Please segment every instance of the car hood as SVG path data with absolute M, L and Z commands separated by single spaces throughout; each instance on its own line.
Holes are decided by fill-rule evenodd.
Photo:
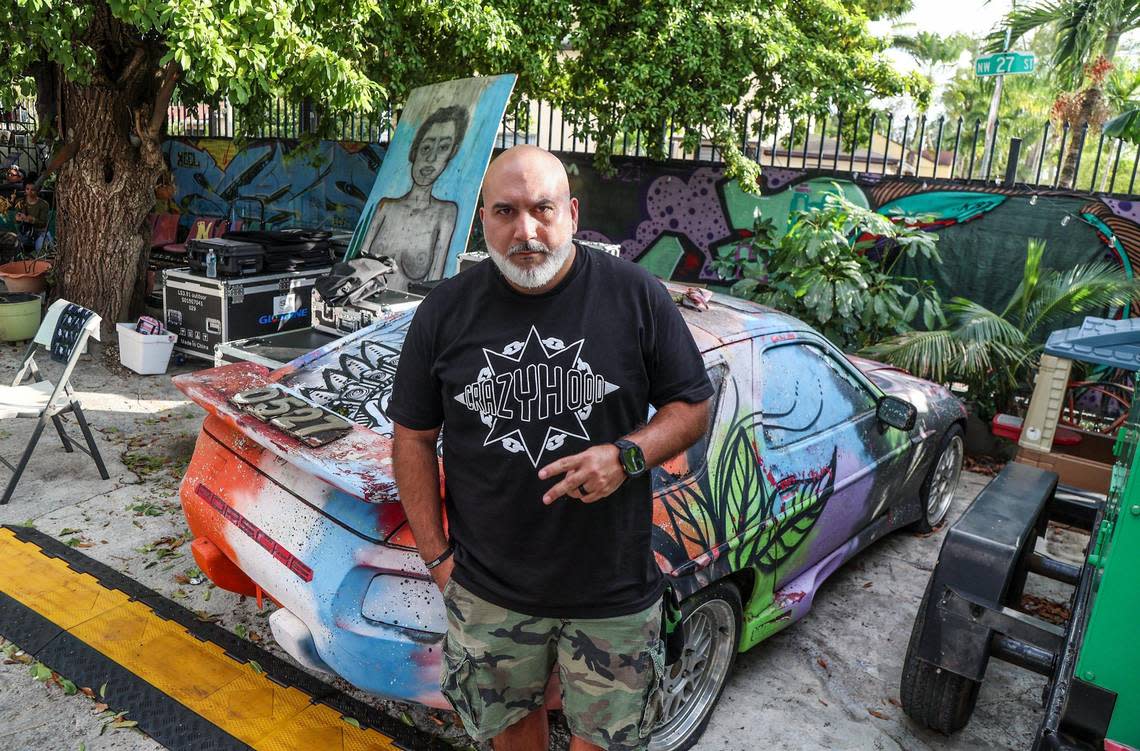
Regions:
M 861 357 L 848 355 L 848 359 L 869 379 L 885 393 L 905 400 L 913 404 L 922 413 L 940 412 L 943 416 L 953 420 L 966 415 L 965 408 L 961 401 L 942 385 L 917 377 L 898 367 Z

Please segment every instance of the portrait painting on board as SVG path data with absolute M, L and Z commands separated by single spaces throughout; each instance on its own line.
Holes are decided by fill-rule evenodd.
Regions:
M 454 273 L 458 256 L 466 246 L 482 179 L 515 79 L 514 75 L 455 80 L 414 90 L 399 117 L 396 129 L 346 255 L 346 261 L 369 265 L 364 259 L 390 259 L 396 270 L 388 275 L 386 288 L 404 291 L 409 283 L 439 279 Z

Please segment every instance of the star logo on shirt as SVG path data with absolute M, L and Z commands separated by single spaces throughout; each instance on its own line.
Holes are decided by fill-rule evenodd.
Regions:
M 537 469 L 545 451 L 560 448 L 568 437 L 591 440 L 583 422 L 603 399 L 619 387 L 607 381 L 579 357 L 585 338 L 565 346 L 559 339 L 541 337 L 533 325 L 525 341 L 511 343 L 500 352 L 484 348 L 487 367 L 454 399 L 476 413 L 489 428 L 483 446 L 498 443 L 511 452 L 523 452 Z

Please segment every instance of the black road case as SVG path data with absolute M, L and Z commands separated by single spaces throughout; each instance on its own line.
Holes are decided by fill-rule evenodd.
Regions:
M 266 253 L 263 247 L 258 244 L 223 238 L 191 239 L 186 246 L 190 269 L 205 276 L 207 269 L 207 255 L 212 250 L 215 254 L 217 277 L 249 276 L 261 273 L 265 269 Z
M 208 278 L 187 269 L 167 270 L 164 274 L 164 321 L 168 329 L 179 336 L 175 350 L 213 362 L 215 345 L 225 342 L 306 328 L 311 324 L 311 300 L 313 281 L 329 272 L 329 266 L 305 271 L 229 278 Z

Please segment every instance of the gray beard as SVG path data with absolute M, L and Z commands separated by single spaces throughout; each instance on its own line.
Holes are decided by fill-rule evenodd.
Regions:
M 510 246 L 504 255 L 491 247 L 490 257 L 502 275 L 509 281 L 519 287 L 526 289 L 537 289 L 549 283 L 563 266 L 573 249 L 573 240 L 569 239 L 561 246 L 552 250 L 543 243 L 535 240 Z M 523 269 L 511 262 L 509 256 L 526 251 L 544 253 L 544 258 L 539 264 Z

